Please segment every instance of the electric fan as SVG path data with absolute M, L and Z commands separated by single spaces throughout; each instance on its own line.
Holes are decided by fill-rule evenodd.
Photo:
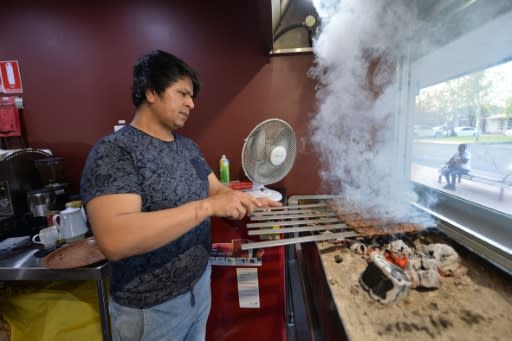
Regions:
M 242 152 L 242 167 L 247 177 L 251 180 L 253 184 L 252 188 L 248 192 L 257 197 L 268 197 L 279 202 L 283 197 L 279 192 L 265 187 L 265 185 L 272 184 L 279 181 L 285 177 L 293 165 L 296 155 L 296 139 L 294 131 L 290 125 L 281 119 L 274 118 L 263 121 L 255 127 L 245 139 L 245 141 Z

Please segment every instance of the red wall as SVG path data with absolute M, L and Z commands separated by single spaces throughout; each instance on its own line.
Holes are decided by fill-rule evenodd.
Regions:
M 299 147 L 296 163 L 287 177 L 274 186 L 286 187 L 288 195 L 326 193 L 319 187 L 318 160 L 308 140 L 308 122 L 314 110 L 314 81 L 307 77 L 307 72 L 313 61 L 312 55 L 270 57 L 266 54 L 270 39 L 270 1 L 242 1 L 236 0 L 210 1 L 32 1 L 10 2 L 1 6 L 0 19 L 3 27 L 0 48 L 0 60 L 15 59 L 19 61 L 24 91 L 23 127 L 29 146 L 50 148 L 56 156 L 64 156 L 66 175 L 76 194 L 82 168 L 90 148 L 101 137 L 111 132 L 118 119 L 131 120 L 134 110 L 130 99 L 131 67 L 136 58 L 153 49 L 166 50 L 184 59 L 199 72 L 202 82 L 202 89 L 187 125 L 180 133 L 190 137 L 199 144 L 212 168 L 218 173 L 218 158 L 225 153 L 231 161 L 232 178 L 243 178 L 240 157 L 244 139 L 256 124 L 265 119 L 276 117 L 282 118 L 295 128 Z

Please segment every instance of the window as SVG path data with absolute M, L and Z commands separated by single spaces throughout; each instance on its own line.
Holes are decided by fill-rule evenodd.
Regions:
M 423 184 L 475 202 L 479 204 L 512 215 L 512 136 L 506 136 L 506 128 L 512 119 L 512 62 L 506 62 L 489 68 L 421 89 L 416 97 L 416 107 L 414 121 L 423 123 L 422 130 L 415 130 L 420 125 L 415 125 L 412 162 L 413 166 L 412 179 Z M 443 174 L 441 169 L 456 152 L 459 144 L 466 144 L 471 157 L 467 164 L 471 167 L 469 174 L 474 178 L 457 178 L 455 188 L 446 186 L 447 182 L 446 176 L 453 177 L 447 171 Z
M 411 57 L 410 68 L 404 68 L 403 76 L 409 89 L 406 102 L 407 124 L 410 129 L 409 175 L 421 203 L 456 227 L 449 231 L 459 236 L 458 240 L 502 268 L 512 273 L 512 168 L 512 56 L 512 15 L 511 4 L 500 3 L 501 8 L 485 12 L 482 7 L 492 2 L 470 2 L 475 8 L 464 15 L 461 10 L 453 24 L 446 22 L 437 25 L 436 29 L 450 27 L 464 27 L 440 46 L 430 49 L 416 58 Z M 457 151 L 460 144 L 465 144 L 470 154 L 470 169 L 467 175 L 455 175 L 455 187 L 447 187 L 443 166 Z M 430 128 L 437 132 L 434 136 L 418 135 L 418 126 Z M 486 19 L 477 24 L 471 21 L 480 13 L 487 13 Z M 434 33 L 429 29 L 425 29 L 425 36 Z
M 512 136 L 507 136 L 507 129 L 512 123 L 512 51 L 510 35 L 506 27 L 512 27 L 512 14 L 508 13 L 457 39 L 413 63 L 412 74 L 417 86 L 414 107 L 411 167 L 411 179 L 426 186 L 504 213 L 512 215 Z M 446 186 L 446 177 L 442 173 L 442 167 L 456 153 L 459 144 L 466 144 L 471 157 L 468 163 L 470 168 L 469 176 L 456 179 L 455 188 Z

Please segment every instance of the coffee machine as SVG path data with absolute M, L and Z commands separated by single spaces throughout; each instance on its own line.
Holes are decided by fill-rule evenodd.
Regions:
M 27 200 L 27 194 L 42 187 L 39 174 L 34 164 L 35 160 L 43 159 L 51 157 L 51 153 L 46 150 L 27 148 L 25 149 L 3 151 L 0 157 L 0 241 L 6 238 L 20 236 L 29 235 L 37 233 L 39 229 L 46 226 L 46 218 L 33 215 L 30 209 Z

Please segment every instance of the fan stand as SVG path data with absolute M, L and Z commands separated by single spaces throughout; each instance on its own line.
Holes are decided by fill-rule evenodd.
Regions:
M 256 183 L 253 183 L 253 185 L 251 189 L 246 191 L 248 193 L 256 197 L 266 197 L 272 200 L 277 201 L 281 201 L 283 197 L 281 193 L 277 191 L 267 188 L 264 185 Z

